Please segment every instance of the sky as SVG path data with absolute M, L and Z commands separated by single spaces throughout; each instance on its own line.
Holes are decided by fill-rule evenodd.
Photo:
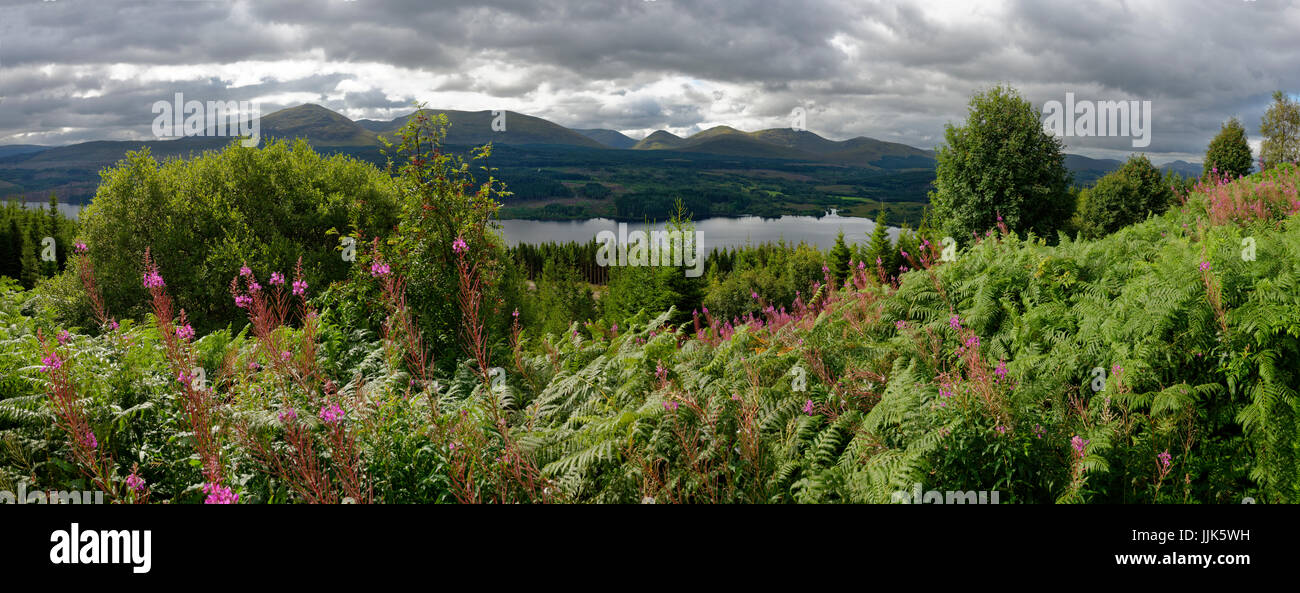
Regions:
M 1065 137 L 1067 152 L 1110 159 L 1144 151 L 1155 161 L 1200 160 L 1209 141 L 1228 117 L 1239 117 L 1257 148 L 1260 120 L 1276 89 L 1300 95 L 1300 0 L 924 0 L 476 0 L 455 2 L 410 0 L 0 0 L 0 144 L 60 145 L 88 140 L 152 140 L 153 104 L 182 92 L 187 100 L 255 100 L 263 114 L 305 103 L 317 103 L 355 119 L 389 119 L 409 112 L 417 100 L 435 109 L 514 110 L 575 128 L 611 128 L 639 138 L 658 128 L 685 135 L 720 124 L 748 130 L 790 126 L 797 107 L 806 113 L 806 128 L 833 140 L 864 136 L 927 148 L 942 144 L 945 125 L 964 122 L 971 94 L 1001 83 L 1014 87 L 1037 108 L 1072 93 L 1077 101 L 1151 101 L 1151 144 L 1137 149 L 1129 137 Z

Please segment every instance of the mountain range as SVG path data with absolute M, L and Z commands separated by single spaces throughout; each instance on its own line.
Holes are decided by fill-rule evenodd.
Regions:
M 628 153 L 607 157 L 638 162 L 629 151 L 659 152 L 677 159 L 729 158 L 729 169 L 744 169 L 748 160 L 816 163 L 823 166 L 856 168 L 868 171 L 914 171 L 934 168 L 934 153 L 930 150 L 864 137 L 838 141 L 828 139 L 809 131 L 780 128 L 746 132 L 727 126 L 715 126 L 684 138 L 660 129 L 639 140 L 611 129 L 571 129 L 550 121 L 517 112 L 425 110 L 429 113 L 444 113 L 450 124 L 443 144 L 456 148 L 485 144 L 520 147 L 518 154 L 587 149 Z M 26 145 L 0 145 L 0 196 L 20 195 L 25 199 L 38 199 L 53 190 L 70 201 L 82 201 L 92 195 L 98 181 L 97 171 L 120 160 L 127 151 L 147 147 L 156 158 L 181 157 L 225 146 L 231 139 L 216 137 L 194 137 L 147 141 L 95 141 L 57 147 Z M 364 119 L 355 121 L 319 105 L 307 104 L 270 113 L 260 120 L 262 138 L 303 138 L 323 152 L 344 152 L 378 163 L 378 137 L 393 136 L 415 113 L 387 121 Z M 1123 164 L 1119 161 L 1066 154 L 1066 166 L 1075 173 L 1076 182 L 1085 185 Z M 1200 175 L 1200 164 L 1177 161 L 1162 166 L 1185 176 Z M 748 168 L 760 168 L 757 161 Z

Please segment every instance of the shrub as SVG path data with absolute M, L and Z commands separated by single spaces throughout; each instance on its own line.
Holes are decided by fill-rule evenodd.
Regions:
M 343 156 L 323 157 L 302 141 L 291 144 L 274 140 L 262 148 L 244 148 L 236 142 L 221 151 L 205 153 L 190 160 L 169 160 L 160 164 L 146 151 L 128 153 L 124 160 L 102 172 L 102 182 L 90 206 L 82 212 L 80 240 L 91 246 L 90 258 L 98 273 L 107 309 L 119 317 L 141 315 L 140 262 L 147 247 L 170 284 L 168 288 L 176 298 L 186 302 L 192 325 L 203 330 L 242 320 L 242 316 L 226 294 L 231 272 L 248 262 L 258 262 L 256 272 L 264 278 L 273 270 L 288 270 L 301 255 L 307 282 L 318 287 L 346 277 L 352 264 L 340 257 L 340 234 L 379 235 L 397 222 L 397 191 L 393 181 L 372 166 Z
M 935 187 L 930 196 L 934 219 L 941 222 L 943 230 L 960 242 L 993 228 L 999 215 L 1013 231 L 1054 239 L 1057 231 L 1068 221 L 1073 207 L 1069 190 L 1071 176 L 1064 166 L 1061 140 L 1047 134 L 1040 122 L 1041 114 L 1012 88 L 998 86 L 972 97 L 965 125 L 947 125 L 945 131 L 946 143 L 938 148 Z
M 1111 233 L 1125 226 L 1142 221 L 1149 215 L 1164 213 L 1174 200 L 1173 191 L 1166 183 L 1159 170 L 1152 165 L 1145 155 L 1134 155 L 1121 168 L 1102 177 L 1093 187 L 1082 192 L 1078 211 L 1081 230 L 1087 237 L 1097 237 Z

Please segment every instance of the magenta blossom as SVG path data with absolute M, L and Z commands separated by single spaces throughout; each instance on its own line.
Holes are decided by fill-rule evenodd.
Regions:
M 60 358 L 57 353 L 52 353 L 42 359 L 43 366 L 42 372 L 51 372 L 61 367 L 63 362 Z
M 278 415 L 279 420 L 284 423 L 287 423 L 297 419 L 296 412 L 292 407 L 288 407 L 281 411 Z
M 133 472 L 126 478 L 125 482 L 128 488 L 138 493 L 144 490 L 146 484 L 145 480 Z
M 251 269 L 245 265 L 240 268 L 239 275 L 246 277 L 251 277 L 252 273 Z
M 995 370 L 995 374 L 997 375 L 999 379 L 1005 379 L 1008 371 L 1005 362 L 1000 360 Z
M 239 498 L 239 494 L 234 494 L 230 488 L 222 486 L 220 484 L 206 483 L 203 488 L 203 492 L 208 495 L 205 500 L 205 504 L 236 504 Z
M 671 412 L 677 410 L 679 406 L 678 402 L 671 400 L 667 400 L 663 402 L 664 409 Z
M 234 299 L 236 306 L 240 308 L 247 308 L 252 302 L 252 298 L 246 295 L 236 295 Z
M 143 279 L 143 284 L 144 288 L 160 288 L 166 286 L 162 276 L 155 271 L 149 271 L 144 274 Z
M 1161 464 L 1162 469 L 1166 469 L 1170 466 L 1171 462 L 1171 455 L 1167 450 L 1157 455 L 1159 463 Z
M 79 440 L 84 447 L 92 449 L 97 448 L 98 443 L 94 434 L 88 430 L 83 434 L 82 434 Z
M 269 283 L 274 286 L 280 286 L 285 283 L 285 279 L 283 275 L 279 272 L 273 272 L 270 278 Z
M 186 324 L 175 329 L 178 338 L 186 340 L 194 339 L 195 332 L 190 325 Z
M 299 296 L 304 296 L 309 284 L 303 280 L 295 280 L 292 284 L 292 291 L 294 295 Z
M 332 403 L 327 406 L 322 406 L 319 415 L 321 420 L 326 424 L 337 424 L 343 420 L 345 413 L 337 403 Z
M 961 323 L 959 315 L 953 315 L 950 319 L 949 324 L 952 329 L 957 330 L 961 330 Z
M 1077 454 L 1081 459 L 1084 455 L 1087 447 L 1090 441 L 1079 436 L 1076 435 L 1071 438 L 1071 444 Z
M 371 264 L 370 272 L 373 277 L 379 277 L 388 275 L 391 271 L 389 265 L 381 262 L 376 262 Z
M 61 345 L 65 345 L 69 341 L 71 336 L 68 331 L 62 330 L 57 336 L 57 340 Z
M 459 254 L 463 254 L 467 252 L 469 248 L 466 242 L 461 238 L 457 237 L 453 243 L 452 248 L 455 253 Z
M 80 254 L 84 254 L 88 252 L 88 248 L 86 244 L 81 242 L 74 243 L 74 249 L 76 253 Z
M 1210 262 L 1206 261 L 1202 261 L 1199 265 L 1199 269 L 1202 271 L 1208 271 L 1212 268 Z
M 814 410 L 814 406 L 813 401 L 810 399 L 806 401 L 806 402 L 802 409 L 804 413 L 811 416 Z

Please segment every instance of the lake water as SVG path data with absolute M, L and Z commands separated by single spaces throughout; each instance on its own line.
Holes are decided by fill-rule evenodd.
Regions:
M 807 243 L 824 250 L 832 248 L 839 232 L 844 231 L 846 243 L 866 243 L 874 228 L 874 221 L 865 218 L 839 216 L 833 212 L 822 216 L 782 216 L 778 218 L 765 218 L 754 216 L 731 218 L 709 218 L 696 221 L 696 230 L 700 232 L 705 252 L 720 247 L 738 247 L 785 240 L 789 244 Z M 602 218 L 579 221 L 502 220 L 503 234 L 511 246 L 521 243 L 572 242 L 590 242 L 602 231 L 618 232 L 618 221 Z M 635 230 L 646 230 L 647 225 L 640 223 L 628 223 L 628 232 Z M 888 227 L 888 236 L 895 241 L 900 230 L 896 227 Z M 650 225 L 653 230 L 663 225 Z
M 842 230 L 848 243 L 865 243 L 874 229 L 874 221 L 865 218 L 840 216 L 832 211 L 822 216 L 783 216 L 776 218 L 749 216 L 734 218 L 709 218 L 696 221 L 696 230 L 700 231 L 705 252 L 716 248 L 740 247 L 751 244 L 774 243 L 783 239 L 789 244 L 807 243 L 824 250 L 832 248 L 838 233 Z M 510 219 L 501 221 L 504 235 L 511 246 L 521 243 L 570 242 L 587 242 L 593 240 L 599 232 L 608 230 L 618 234 L 618 222 L 610 219 L 597 218 L 579 221 L 545 221 Z M 65 216 L 76 219 L 83 205 L 60 203 L 59 207 Z M 647 229 L 645 223 L 628 223 L 628 232 Z M 889 227 L 888 234 L 891 240 L 897 240 L 898 227 Z M 29 202 L 24 205 L 29 208 L 46 207 L 46 202 Z M 660 229 L 663 225 L 650 225 L 652 229 Z
M 70 204 L 60 202 L 58 205 L 59 209 L 66 218 L 74 219 L 78 218 L 79 212 L 85 206 L 78 204 Z M 28 209 L 41 208 L 48 208 L 48 201 L 40 202 L 23 202 L 23 207 Z M 0 202 L 1 207 L 4 203 Z

